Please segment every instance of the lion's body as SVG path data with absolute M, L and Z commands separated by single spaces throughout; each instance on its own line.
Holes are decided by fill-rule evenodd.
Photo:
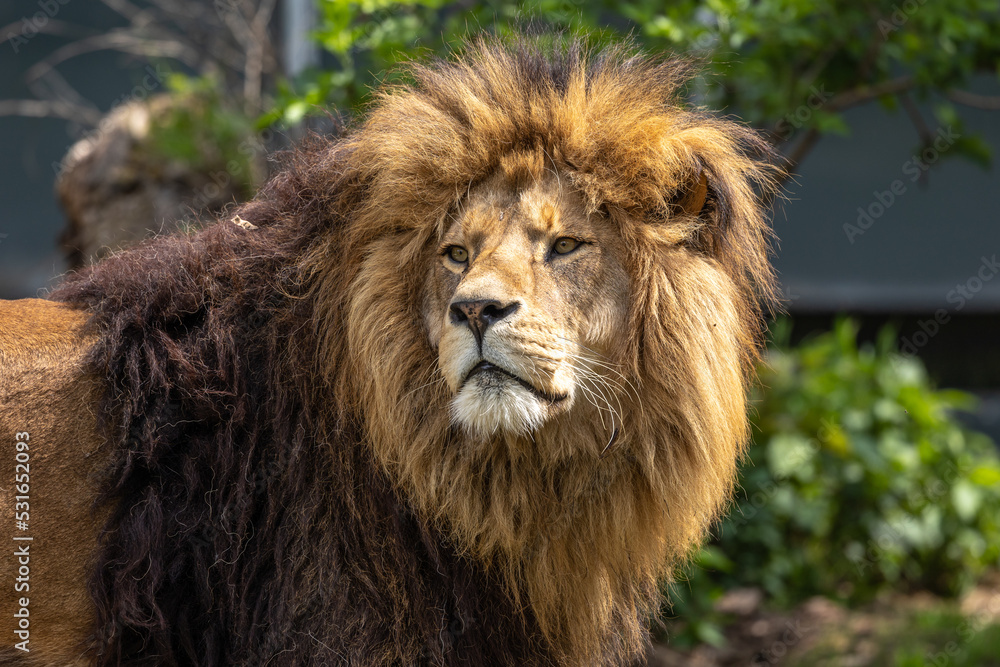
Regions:
M 39 564 L 38 587 L 50 576 L 75 602 L 57 612 L 52 589 L 38 588 L 39 657 L 23 664 L 61 664 L 77 657 L 101 665 L 620 665 L 637 659 L 647 642 L 646 622 L 661 602 L 659 584 L 698 542 L 728 499 L 746 435 L 745 394 L 760 335 L 760 301 L 772 290 L 764 223 L 752 185 L 768 179 L 751 152 L 764 149 L 754 134 L 732 123 L 680 108 L 673 98 L 682 79 L 677 67 L 612 51 L 591 57 L 578 50 L 546 55 L 530 45 L 479 44 L 462 61 L 414 71 L 417 84 L 384 93 L 363 126 L 302 152 L 236 216 L 195 234 L 154 239 L 70 278 L 52 297 L 79 309 L 53 306 L 50 339 L 29 340 L 10 322 L 19 305 L 0 307 L 0 339 L 15 337 L 17 354 L 0 357 L 0 376 L 16 378 L 5 406 L 2 452 L 11 460 L 15 430 L 31 430 L 31 447 L 67 463 L 37 472 L 38 491 L 51 503 L 62 485 L 76 489 L 72 508 L 37 510 L 70 516 L 74 526 L 39 524 L 37 534 L 57 551 L 58 575 Z M 40 652 L 45 618 L 60 629 L 57 658 Z M 57 426 L 41 410 L 55 393 L 64 397 Z M 54 380 L 34 382 L 31 369 L 47 362 L 58 369 Z M 84 571 L 90 603 L 80 601 Z
M 462 664 L 483 665 L 495 658 L 506 664 L 540 664 L 537 643 L 504 596 L 489 592 L 489 582 L 445 546 L 433 545 L 414 517 L 405 515 L 385 483 L 367 465 L 360 471 L 344 460 L 336 482 L 317 470 L 294 470 L 292 476 L 339 485 L 366 484 L 366 493 L 351 499 L 358 505 L 345 508 L 331 492 L 330 506 L 309 508 L 332 521 L 323 528 L 336 530 L 348 543 L 342 545 L 345 561 L 327 557 L 328 543 L 309 544 L 304 534 L 283 546 L 296 551 L 300 560 L 291 569 L 331 568 L 314 574 L 329 590 L 306 588 L 303 600 L 284 604 L 310 604 L 307 595 L 322 595 L 339 610 L 333 616 L 314 611 L 303 625 L 294 624 L 306 610 L 283 609 L 289 616 L 286 628 L 268 630 L 242 644 L 242 651 L 220 646 L 216 657 L 199 648 L 175 658 L 181 664 L 260 664 L 273 655 L 272 664 L 320 664 L 394 665 L 433 660 L 433 653 L 413 640 L 408 645 L 399 639 L 440 635 L 441 647 L 455 642 L 464 646 Z M 14 536 L 31 536 L 27 597 L 29 601 L 28 653 L 15 648 L 19 594 L 0 599 L 0 631 L 13 640 L 0 647 L 0 664 L 55 667 L 93 664 L 108 635 L 98 629 L 88 589 L 100 522 L 93 507 L 101 487 L 100 472 L 107 467 L 107 449 L 102 449 L 96 419 L 99 389 L 87 370 L 84 356 L 96 341 L 84 334 L 87 312 L 47 300 L 0 301 L 0 451 L 8 463 L 0 491 L 0 511 L 13 520 L 15 509 L 14 465 L 18 435 L 29 433 L 30 506 L 29 531 Z M 267 574 L 247 571 L 243 584 L 257 593 L 240 592 L 230 600 L 233 606 L 208 622 L 232 622 L 238 605 L 279 606 Z M 273 452 L 276 460 L 258 459 L 248 471 L 251 492 L 259 495 L 286 474 L 277 468 L 279 459 L 304 467 L 313 463 L 300 454 Z M 0 562 L 0 577 L 13 588 L 19 564 L 13 552 L 24 543 L 12 542 Z M 219 534 L 203 525 L 196 527 L 194 547 L 211 549 Z M 327 622 L 335 625 L 340 643 L 324 646 L 330 637 L 317 634 Z M 123 664 L 173 664 L 173 660 L 158 661 L 154 649 L 145 660 L 123 660 Z M 128 577 L 143 578 L 148 561 L 130 563 Z M 278 641 L 297 648 L 284 663 Z M 436 616 L 434 628 L 421 627 L 430 612 Z M 196 627 L 182 632 L 208 634 L 213 628 Z M 183 601 L 188 591 L 174 591 L 170 599 Z M 425 582 L 406 581 L 420 570 Z M 183 569 L 172 576 L 185 579 L 193 573 Z M 117 665 L 117 657 L 104 655 L 104 662 Z M 143 515 L 134 524 L 139 527 L 150 517 Z M 325 500 L 325 490 L 311 490 Z M 260 640 L 275 643 L 257 647 Z
M 89 664 L 82 659 L 87 638 L 94 632 L 94 612 L 86 588 L 89 562 L 100 526 L 92 507 L 98 491 L 94 476 L 99 443 L 93 407 L 97 394 L 96 382 L 86 375 L 82 357 L 91 341 L 82 332 L 88 315 L 65 305 L 42 300 L 0 301 L 0 455 L 3 461 L 0 483 L 0 508 L 7 530 L 5 552 L 0 561 L 0 579 L 8 592 L 0 598 L 0 630 L 3 634 L 0 664 L 11 664 L 18 654 L 26 658 L 24 665 L 66 665 Z M 23 441 L 28 433 L 25 463 L 16 473 L 29 475 L 26 495 L 15 491 L 16 442 Z M 28 600 L 27 654 L 12 647 L 23 640 L 17 636 L 21 597 Z M 26 512 L 28 530 L 18 530 L 14 515 Z M 14 555 L 19 549 L 28 551 L 24 557 Z M 16 507 L 18 500 L 28 505 Z

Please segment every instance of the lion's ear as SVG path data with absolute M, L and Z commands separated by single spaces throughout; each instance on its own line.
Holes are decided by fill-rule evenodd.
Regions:
M 688 180 L 684 187 L 682 187 L 672 202 L 672 206 L 675 215 L 686 215 L 694 217 L 700 217 L 704 209 L 708 196 L 708 181 L 703 169 Z

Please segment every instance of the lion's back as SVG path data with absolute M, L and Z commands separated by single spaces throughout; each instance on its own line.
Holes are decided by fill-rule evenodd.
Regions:
M 5 545 L 0 552 L 0 584 L 6 592 L 0 596 L 0 663 L 25 665 L 78 664 L 93 628 L 93 611 L 86 588 L 88 562 L 95 547 L 98 519 L 93 515 L 95 454 L 99 447 L 95 421 L 96 384 L 83 370 L 83 358 L 90 340 L 83 332 L 87 313 L 66 305 L 37 299 L 0 302 L 0 539 Z M 26 652 L 12 647 L 27 637 Z

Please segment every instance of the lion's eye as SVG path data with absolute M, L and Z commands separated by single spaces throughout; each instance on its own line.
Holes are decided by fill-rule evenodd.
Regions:
M 451 260 L 457 263 L 465 263 L 468 259 L 468 253 L 466 249 L 460 246 L 452 246 L 448 249 L 447 254 Z
M 555 254 L 568 254 L 577 248 L 582 243 L 578 240 L 570 237 L 562 237 L 557 239 L 552 249 Z

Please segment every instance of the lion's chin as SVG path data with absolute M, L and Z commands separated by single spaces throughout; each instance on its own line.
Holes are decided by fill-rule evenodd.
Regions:
M 510 435 L 526 435 L 537 430 L 552 416 L 554 406 L 512 380 L 492 378 L 488 380 L 472 377 L 461 389 L 452 401 L 451 408 L 452 422 L 463 427 L 472 437 L 485 438 L 501 432 Z

